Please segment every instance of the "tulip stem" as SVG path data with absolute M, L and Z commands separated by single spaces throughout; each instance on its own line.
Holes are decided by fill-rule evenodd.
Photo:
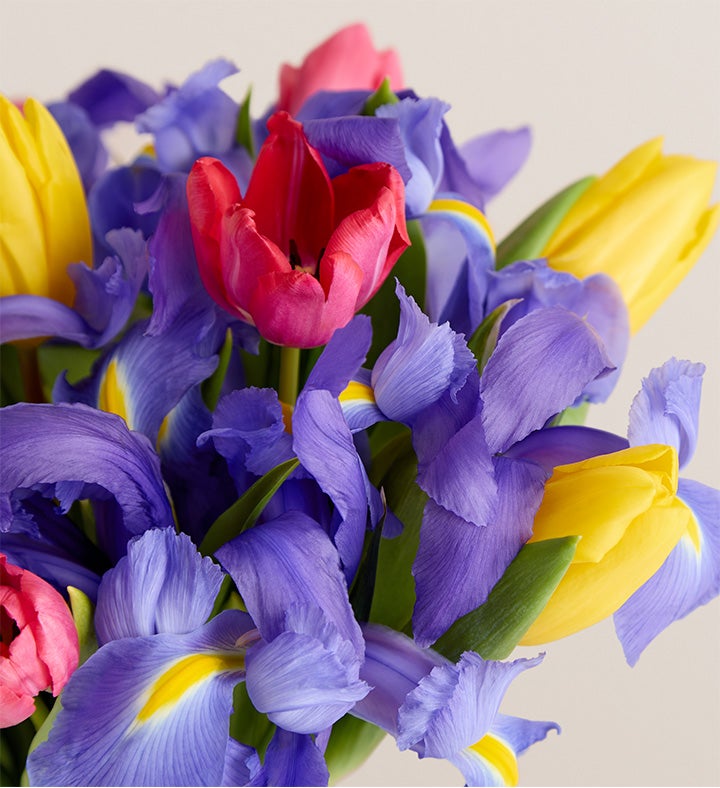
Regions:
M 283 346 L 281 348 L 279 382 L 278 393 L 280 401 L 286 405 L 293 407 L 297 399 L 299 379 L 300 348 L 288 347 Z
M 42 380 L 40 372 L 37 346 L 31 347 L 18 347 L 18 358 L 25 396 L 25 401 L 33 403 L 42 403 L 46 401 L 43 390 Z

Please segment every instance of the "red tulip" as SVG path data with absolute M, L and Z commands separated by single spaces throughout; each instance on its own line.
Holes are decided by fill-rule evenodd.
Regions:
M 309 53 L 299 68 L 284 63 L 280 73 L 280 95 L 277 108 L 295 114 L 310 95 L 321 90 L 376 90 L 387 76 L 390 80 L 390 88 L 396 91 L 403 87 L 403 78 L 399 58 L 395 50 L 378 51 L 374 48 L 369 32 L 363 24 L 355 24 L 340 30 Z
M 389 164 L 377 163 L 355 167 L 331 181 L 318 153 L 309 145 L 300 124 L 281 111 L 267 121 L 270 133 L 259 155 L 244 199 L 233 176 L 217 159 L 205 158 L 196 161 L 188 178 L 187 188 L 192 234 L 201 277 L 213 300 L 229 312 L 256 326 L 263 337 L 274 344 L 307 348 L 325 344 L 337 328 L 343 327 L 377 291 L 409 243 L 404 216 L 404 185 L 398 172 Z
M 0 646 L 0 727 L 12 726 L 29 717 L 35 709 L 34 698 L 39 692 L 48 689 L 57 697 L 78 665 L 79 655 L 78 637 L 68 606 L 60 594 L 47 583 L 32 573 L 8 563 L 5 555 L 0 554 L 0 629 L 2 633 L 2 642 Z

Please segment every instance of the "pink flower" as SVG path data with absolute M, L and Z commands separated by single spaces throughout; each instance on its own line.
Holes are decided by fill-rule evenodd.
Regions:
M 400 175 L 390 164 L 378 163 L 354 167 L 331 181 L 318 153 L 308 144 L 300 124 L 281 111 L 268 120 L 269 135 L 260 152 L 244 198 L 232 174 L 215 158 L 198 159 L 188 177 L 187 190 L 192 234 L 201 277 L 208 292 L 222 308 L 255 326 L 266 340 L 279 345 L 307 348 L 325 344 L 377 291 L 409 243 L 404 216 L 404 186 Z
M 385 78 L 389 76 L 391 88 L 396 91 L 403 88 L 403 78 L 399 58 L 395 50 L 377 51 L 372 44 L 369 32 L 363 24 L 355 24 L 342 29 L 310 52 L 299 68 L 284 63 L 280 73 L 280 94 L 277 108 L 295 114 L 310 95 L 321 90 L 376 90 Z
M 79 657 L 78 637 L 68 606 L 60 594 L 47 583 L 32 573 L 8 563 L 6 555 L 0 554 L 0 629 L 2 633 L 0 648 L 0 727 L 8 727 L 19 723 L 30 716 L 35 709 L 34 698 L 40 691 L 50 689 L 55 697 L 61 691 L 78 665 Z

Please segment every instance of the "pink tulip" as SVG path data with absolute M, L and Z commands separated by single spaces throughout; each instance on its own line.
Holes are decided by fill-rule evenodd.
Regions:
M 358 166 L 331 180 L 317 152 L 309 145 L 300 124 L 281 111 L 268 120 L 269 135 L 260 152 L 244 199 L 232 174 L 215 158 L 198 159 L 188 177 L 187 190 L 192 233 L 201 277 L 212 298 L 228 312 L 256 326 L 265 339 L 279 345 L 307 348 L 325 344 L 377 291 L 409 243 L 404 216 L 404 186 L 400 175 L 390 164 L 378 163 Z
M 280 73 L 280 94 L 277 108 L 295 114 L 310 95 L 321 90 L 376 90 L 385 78 L 389 76 L 391 88 L 396 91 L 403 88 L 403 78 L 399 58 L 394 49 L 378 52 L 374 47 L 368 29 L 362 24 L 355 24 L 340 30 L 309 53 L 299 68 L 284 63 Z
M 78 665 L 79 657 L 78 637 L 68 606 L 60 594 L 43 580 L 32 573 L 8 563 L 5 555 L 0 554 L 0 629 L 2 633 L 0 648 L 0 727 L 7 727 L 20 723 L 31 715 L 35 709 L 34 698 L 39 692 L 48 689 L 57 697 Z

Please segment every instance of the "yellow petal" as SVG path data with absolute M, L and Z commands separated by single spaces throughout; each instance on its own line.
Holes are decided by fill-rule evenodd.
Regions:
M 47 295 L 47 265 L 42 218 L 37 197 L 28 179 L 26 170 L 16 151 L 17 127 L 24 124 L 19 110 L 6 99 L 0 95 L 0 174 L 3 179 L 0 194 L 0 296 L 30 293 Z M 20 137 L 20 150 L 26 149 L 25 141 Z
M 48 276 L 50 297 L 71 306 L 74 296 L 74 286 L 67 273 L 69 263 L 82 262 L 92 265 L 92 244 L 89 219 L 82 183 L 71 151 L 59 127 L 48 111 L 37 101 L 28 98 L 24 107 L 27 124 L 36 146 L 38 165 L 29 170 L 29 177 L 38 196 L 44 223 L 48 260 Z
M 661 567 L 666 558 L 690 526 L 692 518 L 691 512 L 683 502 L 674 497 L 669 505 L 655 507 L 637 517 L 626 531 L 622 540 L 597 564 L 572 564 L 545 608 L 521 641 L 521 645 L 536 645 L 565 637 L 600 621 L 612 614 Z

